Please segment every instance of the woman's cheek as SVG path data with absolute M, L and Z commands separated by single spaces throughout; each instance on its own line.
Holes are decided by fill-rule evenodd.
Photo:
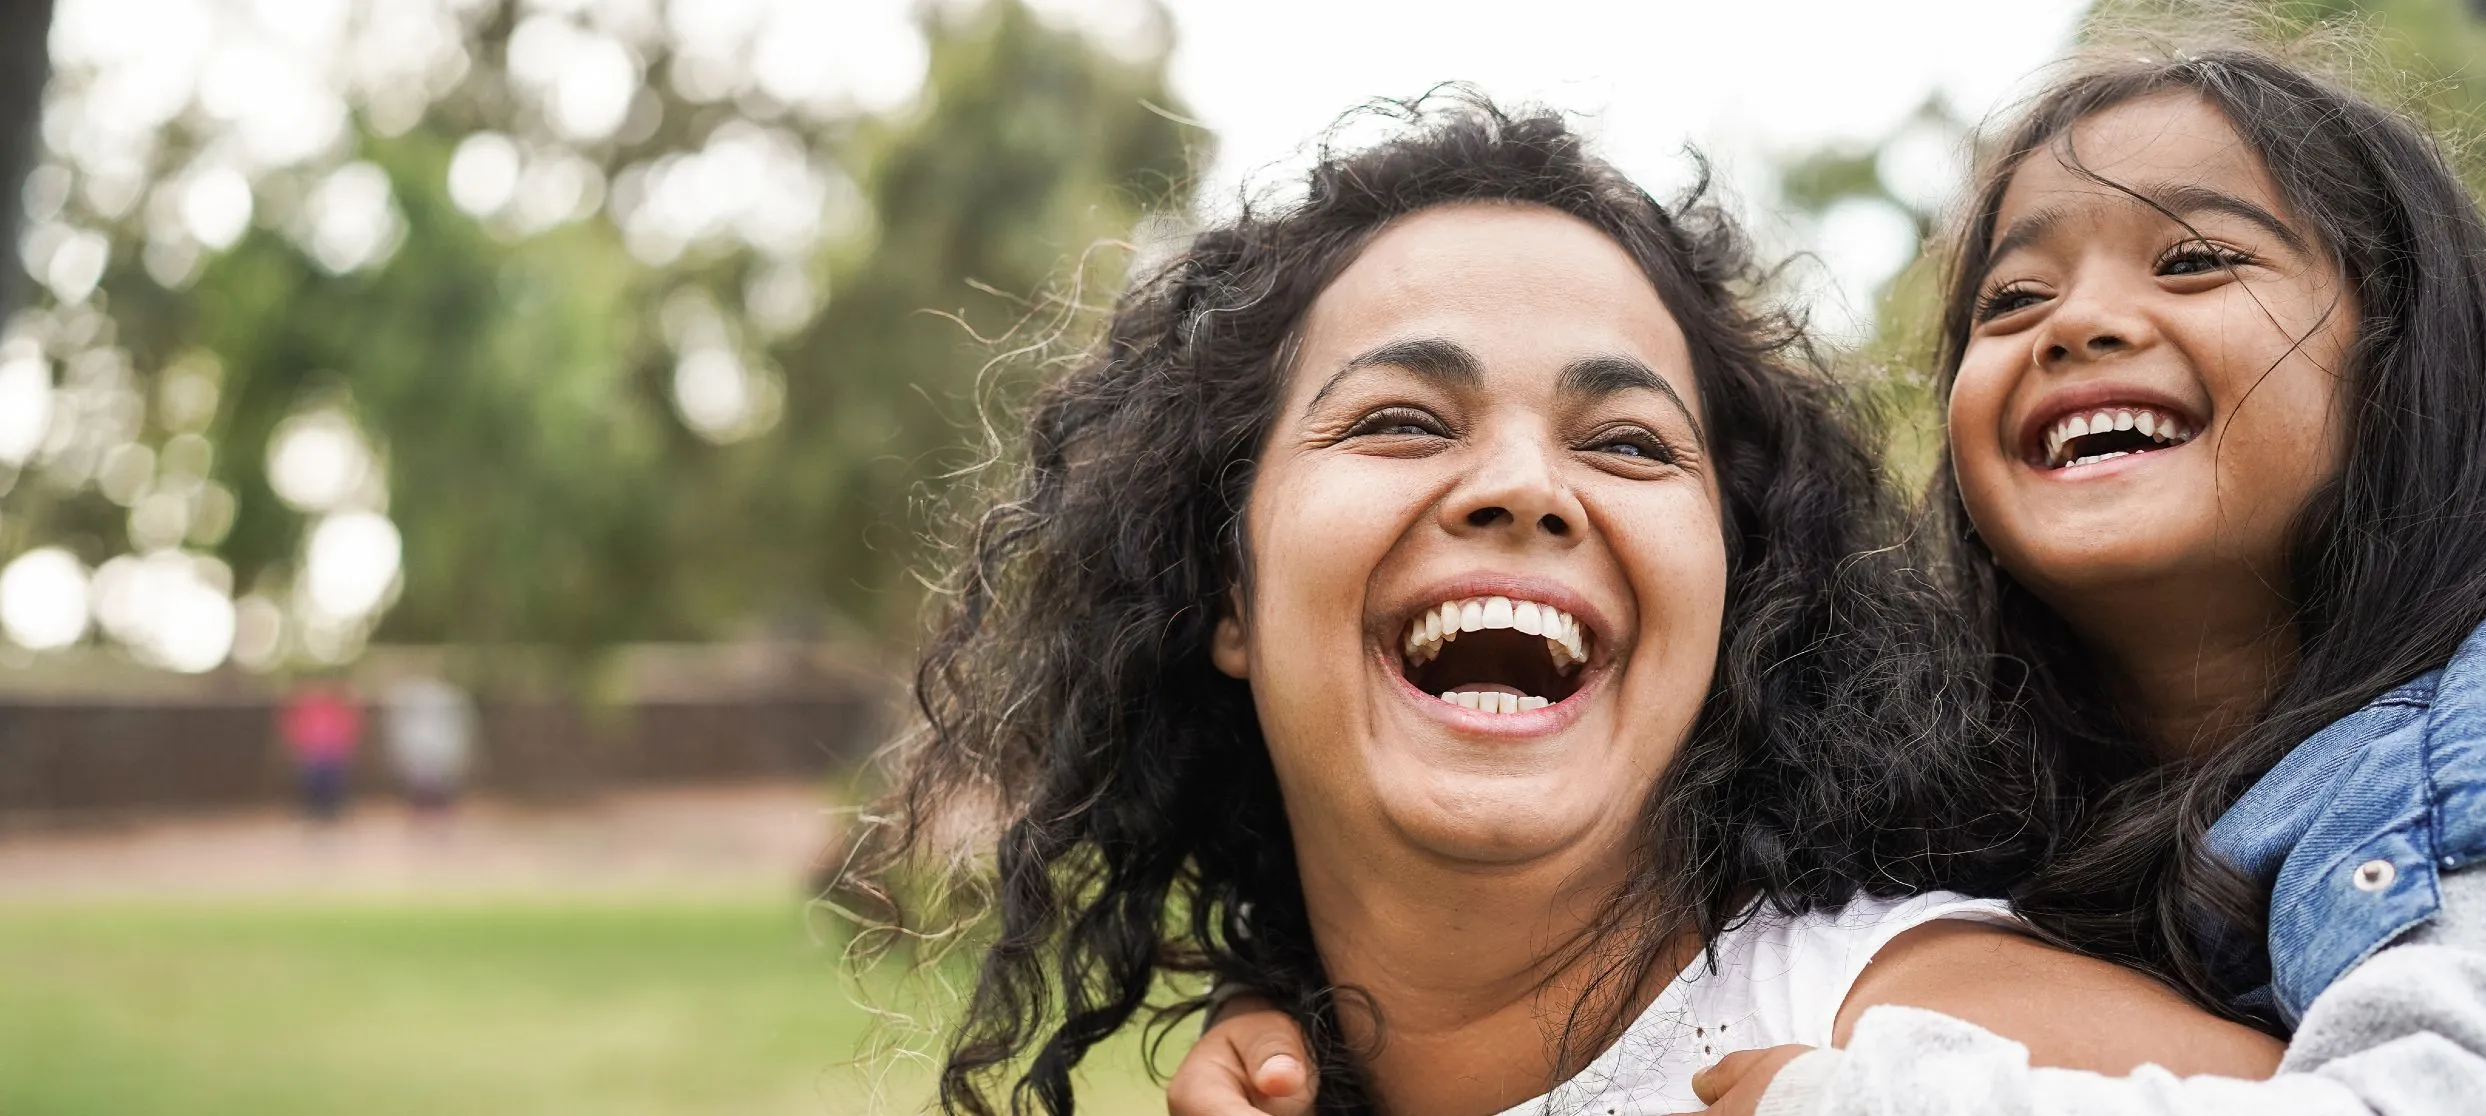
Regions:
M 1722 621 L 1728 571 L 1719 501 L 1705 486 L 1669 485 L 1661 494 L 1641 494 L 1623 510 L 1611 499 L 1604 504 L 1620 514 L 1610 514 L 1606 528 L 1633 587 L 1639 626 L 1634 655 L 1645 666 L 1659 669 L 1641 672 L 1656 688 L 1667 693 L 1705 691 Z M 1701 654 L 1675 654 L 1680 648 L 1702 648 Z

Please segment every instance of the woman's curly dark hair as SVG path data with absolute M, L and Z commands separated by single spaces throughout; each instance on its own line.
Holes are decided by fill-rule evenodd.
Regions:
M 1807 358 L 1796 323 L 1746 304 L 1759 279 L 1737 226 L 1700 183 L 1664 207 L 1595 155 L 1558 114 L 1506 111 L 1458 89 L 1365 110 L 1396 124 L 1392 137 L 1359 150 L 1322 149 L 1300 201 L 1255 209 L 1207 230 L 1121 295 L 1097 349 L 1032 399 L 1013 484 L 966 526 L 916 686 L 922 717 L 877 850 L 883 866 L 934 841 L 937 819 L 963 801 L 1000 806 L 1005 818 L 990 881 L 999 919 L 940 1079 L 946 1111 L 989 1114 L 1006 1086 L 1010 1112 L 1072 1112 L 1071 1069 L 1141 1011 L 1160 975 L 1210 973 L 1265 989 L 1305 1027 L 1321 1066 L 1324 1111 L 1368 1108 L 1336 1019 L 1342 1000 L 1313 948 L 1279 791 L 1247 686 L 1211 665 L 1211 634 L 1244 579 L 1243 514 L 1301 321 L 1324 287 L 1391 222 L 1438 205 L 1484 202 L 1545 206 L 1601 229 L 1637 262 L 1687 337 L 1722 491 L 1730 576 L 1714 684 L 1687 740 L 1645 806 L 1637 861 L 1595 936 L 1600 1008 L 1574 1012 L 1561 1040 L 1569 1051 L 1609 1042 L 1659 949 L 1687 928 L 1711 937 L 1760 897 L 1791 911 L 1944 885 L 1994 894 L 2023 868 L 2032 842 L 2021 807 L 2036 776 L 2026 756 L 1981 731 L 1952 683 L 1971 676 L 1930 635 L 1928 593 L 1894 541 L 1898 515 L 1846 392 Z M 1199 1007 L 1197 997 L 1159 1010 L 1161 1023 Z

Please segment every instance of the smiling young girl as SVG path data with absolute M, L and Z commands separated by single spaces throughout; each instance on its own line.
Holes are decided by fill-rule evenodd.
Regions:
M 1821 1054 L 1797 1077 L 1828 1088 L 1823 1112 L 1916 1111 L 1943 1096 L 1917 1074 L 1889 1072 L 1908 1049 L 1957 1041 L 1988 1054 L 1972 1085 L 2099 1111 L 2247 1111 L 2278 1103 L 2305 1112 L 2476 1112 L 2486 1079 L 2486 877 L 2469 869 L 2486 851 L 2486 468 L 2486 222 L 2431 138 L 2396 115 L 2263 53 L 2228 49 L 2093 66 L 2047 91 L 1995 149 L 1955 251 L 1941 350 L 1951 455 L 1940 481 L 1971 606 L 2020 713 L 2020 732 L 2064 760 L 2088 804 L 2057 858 L 2013 896 L 2021 913 L 2090 949 L 2162 975 L 2211 1005 L 2297 1031 L 2283 1077 L 2250 1089 L 2204 1082 L 2179 1102 L 2170 1082 L 2057 1080 L 2013 1068 L 2008 1045 L 1946 1032 L 1946 1021 L 1907 1016 L 1859 1029 L 1846 1071 Z
M 2019 913 L 2057 939 L 2154 974 L 2227 1013 L 2295 1034 L 2285 1073 L 2265 1083 L 2030 1069 L 2029 1051 L 1995 1034 L 1926 1012 L 1868 1011 L 1842 1051 L 1738 1054 L 1703 1084 L 1723 1108 L 1791 1113 L 2036 1112 L 2475 1112 L 2486 1085 L 2486 875 L 2469 869 L 2486 850 L 2486 494 L 2486 224 L 2431 140 L 2397 116 L 2262 53 L 2220 50 L 2089 65 L 2046 91 L 1992 151 L 1955 254 L 1940 368 L 1952 438 L 1937 496 L 1953 514 L 1953 559 L 2006 716 L 2060 766 L 2066 818 L 2057 852 L 2012 894 Z M 1181 1114 L 1301 1110 L 1309 1098 L 1285 1030 L 1265 1012 L 1221 1024 L 1173 1083 Z M 2063 1010 L 1997 1029 L 2033 1045 L 2114 1031 L 2119 1020 Z
M 1161 975 L 1205 970 L 1245 977 L 1311 1026 L 1329 1107 L 1453 1115 L 1524 1105 L 1656 1113 L 1691 1104 L 1690 1072 L 1728 1050 L 1828 1042 L 1874 1004 L 1915 1004 L 2007 1026 L 2030 984 L 2122 1023 L 2115 1035 L 2040 1051 L 2052 1061 L 2120 1072 L 2161 1051 L 2189 1070 L 2267 1071 L 2276 1043 L 2205 1014 L 2133 972 L 2032 942 L 1997 903 L 1934 889 L 1989 889 L 2030 867 L 2030 762 L 1967 715 L 1888 527 L 1871 461 L 1829 378 L 1790 357 L 1791 334 L 1737 299 L 1750 274 L 1732 223 L 1698 196 L 1664 208 L 1592 155 L 1557 115 L 1513 115 L 1453 96 L 1430 104 L 1373 148 L 1325 154 L 1300 200 L 1215 226 L 1121 297 L 1100 348 L 1031 403 L 1024 464 L 970 532 L 917 688 L 927 718 L 888 832 L 900 853 L 981 807 L 1004 815 L 993 865 L 997 924 L 941 1079 L 947 1109 L 1071 1111 L 1073 1066 L 1138 1012 Z

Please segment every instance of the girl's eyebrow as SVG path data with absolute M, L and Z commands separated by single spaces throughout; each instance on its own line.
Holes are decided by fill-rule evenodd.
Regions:
M 2189 229 L 2188 217 L 2203 213 L 2225 214 L 2254 224 L 2300 254 L 2310 251 L 2306 239 L 2268 209 L 2244 198 L 2198 183 L 2133 186 L 2111 182 L 2106 184 Z M 2041 239 L 2058 227 L 2068 216 L 2067 206 L 2054 206 L 2021 217 L 1996 239 L 1986 258 L 1986 270 L 2012 252 Z
M 2192 214 L 2208 212 L 2226 214 L 2256 225 L 2298 253 L 2306 253 L 2309 247 L 2304 237 L 2268 209 L 2247 199 L 2197 183 L 2180 183 L 2140 192 L 2142 199 L 2164 214 L 2179 220 Z
M 1980 273 L 1980 279 L 1993 268 L 1994 264 L 2012 253 L 2044 237 L 2063 223 L 2067 216 L 2067 206 L 2052 206 L 2027 215 L 2016 221 L 1995 240 L 1987 254 L 1984 271 Z

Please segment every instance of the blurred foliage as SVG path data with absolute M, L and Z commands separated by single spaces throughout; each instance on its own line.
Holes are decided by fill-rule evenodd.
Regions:
M 212 568 L 219 593 L 283 611 L 289 634 L 264 665 L 350 656 L 362 640 L 547 645 L 585 651 L 626 641 L 840 635 L 901 642 L 912 633 L 928 513 L 970 453 L 980 407 L 1025 385 L 1026 363 L 995 360 L 1053 333 L 1117 284 L 1139 229 L 1184 211 L 1206 136 L 1187 126 L 1166 86 L 1167 40 L 1103 43 L 1008 0 L 925 5 L 916 16 L 927 58 L 921 90 L 897 106 L 799 111 L 760 94 L 696 89 L 697 64 L 663 34 L 629 40 L 630 119 L 598 136 L 565 135 L 521 56 L 542 46 L 541 24 L 636 7 L 661 22 L 701 8 L 694 0 L 434 0 L 460 34 L 458 67 L 409 114 L 383 90 L 357 91 L 345 135 L 314 155 L 251 171 L 240 237 L 223 249 L 164 244 L 160 227 L 226 145 L 195 110 L 170 116 L 150 144 L 136 204 L 120 201 L 73 128 L 45 123 L 48 211 L 35 214 L 21 258 L 40 273 L 79 235 L 110 244 L 92 295 L 48 272 L 53 293 L 10 336 L 40 336 L 60 427 L 110 431 L 111 444 L 49 445 L 20 471 L 0 463 L 0 563 L 40 546 L 65 546 L 87 565 L 169 546 L 136 530 L 146 485 L 107 492 L 114 467 L 174 466 L 178 380 L 213 383 L 205 483 L 222 506 L 192 511 L 172 546 Z M 2285 36 L 2332 21 L 2359 25 L 2347 67 L 2455 138 L 2472 134 L 2486 97 L 2486 23 L 2468 0 L 2282 0 L 2271 4 L 2106 0 L 2091 27 L 2177 11 Z M 386 484 L 357 505 L 384 514 L 403 540 L 386 599 L 342 639 L 303 640 L 302 586 L 320 513 L 280 499 L 269 474 L 271 441 L 290 420 L 323 409 L 347 416 L 368 440 Z M 651 242 L 640 222 L 667 164 L 736 144 L 785 147 L 811 180 L 796 217 L 820 226 L 791 248 L 750 233 Z M 1975 117 L 1935 100 L 1878 143 L 1813 152 L 1781 166 L 1779 196 L 1813 218 L 1857 201 L 1896 208 L 1931 242 L 1945 214 L 1927 151 L 1965 155 Z M 1920 256 L 1875 291 L 1875 324 L 1849 358 L 1887 406 L 1901 469 L 1921 474 L 1940 443 L 1929 384 L 1936 269 Z M 571 161 L 593 179 L 581 211 L 541 222 L 477 216 L 451 185 L 479 136 L 514 145 L 530 169 Z M 325 185 L 365 161 L 385 176 L 390 224 L 375 263 L 339 266 L 308 231 Z M 724 378 L 726 418 L 703 414 L 691 386 Z M 2486 160 L 2455 144 L 2476 183 Z
M 168 395 L 185 369 L 215 383 L 210 482 L 230 495 L 229 523 L 189 531 L 188 551 L 229 575 L 225 593 L 297 603 L 315 517 L 280 500 L 269 475 L 271 437 L 289 417 L 325 407 L 351 417 L 385 471 L 385 491 L 369 500 L 402 534 L 402 578 L 383 613 L 311 660 L 349 656 L 363 639 L 591 648 L 626 641 L 836 635 L 904 639 L 917 612 L 923 512 L 953 468 L 998 338 L 1059 317 L 1073 289 L 1116 284 L 1128 253 L 1111 247 L 1156 213 L 1184 210 L 1201 143 L 1166 87 L 1167 34 L 1137 52 L 1040 19 L 1016 0 L 928 5 L 916 12 L 929 59 L 921 92 L 895 110 L 799 113 L 760 94 L 690 96 L 661 35 L 633 45 L 642 81 L 625 125 L 608 137 L 566 141 L 514 72 L 515 41 L 529 21 L 582 5 L 441 1 L 457 12 L 471 65 L 413 121 L 382 127 L 380 98 L 360 103 L 328 164 L 365 159 L 385 172 L 399 237 L 371 266 L 335 268 L 303 230 L 317 167 L 254 172 L 255 217 L 237 242 L 187 268 L 157 258 L 163 196 L 116 215 L 92 205 L 82 163 L 53 153 L 64 196 L 52 229 L 100 228 L 113 248 L 94 295 L 42 301 L 15 328 L 43 340 L 62 381 L 55 411 L 72 409 L 80 359 L 104 351 L 143 415 L 124 435 L 169 461 Z M 794 254 L 724 236 L 647 248 L 621 210 L 646 205 L 668 156 L 788 139 L 821 188 L 808 198 L 818 243 Z M 18 473 L 0 462 L 0 562 L 42 544 L 66 546 L 88 565 L 163 543 L 136 539 L 131 499 L 101 493 L 111 453 L 64 454 L 56 444 Z M 471 215 L 451 186 L 462 143 L 479 134 L 512 137 L 529 158 L 585 159 L 604 212 L 523 228 Z M 727 400 L 747 417 L 731 430 L 696 420 L 685 364 L 709 349 L 726 356 Z M 217 147 L 189 126 L 195 112 L 168 125 L 148 175 L 167 194 L 188 157 Z M 306 659 L 298 634 L 272 662 Z

